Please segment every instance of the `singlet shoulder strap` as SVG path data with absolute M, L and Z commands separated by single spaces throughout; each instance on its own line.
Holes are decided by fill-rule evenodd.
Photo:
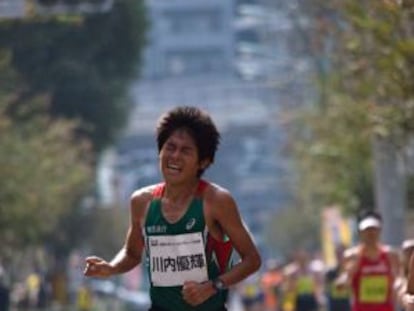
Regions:
M 392 250 L 391 246 L 383 244 L 382 243 L 379 247 L 380 252 L 385 254 L 389 254 Z
M 390 246 L 386 245 L 381 245 L 380 248 L 380 256 L 385 260 L 391 265 L 391 256 L 392 248 Z
M 208 182 L 202 179 L 200 179 L 196 192 L 195 196 L 197 197 L 201 197 L 202 196 L 204 191 L 207 187 L 209 184 Z
M 161 198 L 164 192 L 165 187 L 165 183 L 163 181 L 162 183 L 156 184 L 152 192 L 154 199 L 158 199 Z
M 154 198 L 154 199 L 161 198 L 164 192 L 165 187 L 165 183 L 163 182 L 156 184 L 153 190 L 152 189 L 152 194 Z M 195 193 L 196 197 L 201 197 L 204 191 L 207 187 L 209 184 L 208 182 L 204 180 L 200 180 L 197 188 Z

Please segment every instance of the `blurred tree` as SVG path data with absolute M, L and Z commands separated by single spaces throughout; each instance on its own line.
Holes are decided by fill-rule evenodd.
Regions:
M 76 249 L 89 250 L 92 246 L 94 254 L 105 258 L 112 258 L 114 253 L 117 253 L 123 244 L 128 226 L 129 215 L 126 210 L 117 206 L 98 206 L 95 204 L 88 206 L 84 204 L 78 204 L 71 209 L 64 211 L 58 221 L 57 229 L 46 237 L 46 244 L 49 250 L 53 253 L 54 257 L 62 261 L 66 260 L 71 250 Z
M 116 254 L 123 245 L 129 223 L 129 215 L 126 209 L 116 206 L 108 206 L 105 208 L 96 208 L 89 210 L 88 217 L 91 220 L 88 222 L 87 233 L 87 240 L 83 243 L 89 246 L 92 246 L 94 254 L 110 259 Z
M 368 126 L 369 120 L 368 107 L 362 104 L 354 105 L 351 99 L 344 97 L 336 97 L 330 96 L 330 101 L 322 113 L 315 109 L 307 109 L 298 113 L 298 119 L 294 122 L 297 126 L 290 132 L 296 137 L 293 146 L 298 168 L 296 182 L 298 198 L 302 206 L 315 210 L 334 204 L 339 204 L 346 208 L 348 212 L 353 212 L 362 207 L 373 207 L 373 203 L 371 141 L 371 132 Z
M 137 77 L 139 73 L 140 53 L 143 47 L 146 27 L 145 13 L 143 1 L 135 0 L 115 1 L 112 10 L 106 13 L 90 14 L 67 20 L 61 17 L 40 17 L 27 20 L 6 21 L 0 22 L 0 46 L 11 48 L 12 54 L 12 64 L 15 69 L 26 81 L 26 90 L 20 94 L 21 101 L 16 100 L 11 112 L 20 105 L 25 104 L 24 96 L 41 93 L 50 94 L 49 112 L 54 116 L 80 120 L 78 132 L 92 139 L 95 149 L 99 151 L 113 140 L 124 124 L 130 103 L 127 95 L 128 82 Z
M 348 0 L 329 2 L 330 12 L 337 11 L 332 16 L 336 16 L 325 28 L 335 32 L 335 36 L 325 36 L 320 32 L 315 32 L 314 36 L 322 36 L 321 40 L 330 46 L 330 53 L 325 55 L 325 62 L 329 63 L 328 80 L 324 76 L 323 103 L 314 105 L 300 112 L 293 129 L 293 147 L 299 163 L 298 193 L 307 207 L 320 208 L 326 204 L 339 203 L 349 211 L 373 206 L 373 169 L 371 145 L 373 137 L 392 138 L 393 148 L 403 150 L 412 134 L 414 119 L 414 107 L 413 103 L 414 87 L 414 41 L 412 35 L 412 12 L 404 10 L 392 1 L 380 1 L 368 0 L 362 1 Z M 325 1 L 314 0 L 313 5 L 322 9 L 326 6 Z
M 321 234 L 320 229 L 320 218 L 318 214 L 312 213 L 309 209 L 307 210 L 300 206 L 293 206 L 290 208 L 285 208 L 278 211 L 274 216 L 272 221 L 272 226 L 267 226 L 265 235 L 268 245 L 270 245 L 279 253 L 285 256 L 290 256 L 293 251 L 303 248 L 304 249 L 313 250 L 320 249 L 320 238 Z M 301 218 L 297 216 L 301 214 Z
M 61 119 L 52 119 L 46 114 L 44 105 L 48 102 L 47 96 L 38 96 L 28 99 L 24 108 L 16 112 L 25 122 L 14 123 L 5 112 L 22 87 L 15 72 L 8 66 L 12 54 L 5 50 L 0 50 L 0 117 L 0 242 L 2 246 L 0 250 L 0 257 L 11 255 L 14 250 L 41 243 L 46 236 L 60 231 L 57 225 L 62 215 L 73 208 L 84 194 L 91 179 L 91 145 L 73 135 L 76 126 L 74 122 Z

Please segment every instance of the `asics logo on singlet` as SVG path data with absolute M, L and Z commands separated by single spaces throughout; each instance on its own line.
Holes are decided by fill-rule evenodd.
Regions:
M 194 226 L 196 222 L 195 218 L 191 218 L 187 223 L 186 226 L 186 230 L 191 230 Z

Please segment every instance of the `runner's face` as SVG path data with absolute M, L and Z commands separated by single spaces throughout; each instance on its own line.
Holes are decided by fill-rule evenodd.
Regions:
M 374 244 L 378 242 L 380 237 L 380 229 L 375 227 L 370 227 L 366 229 L 361 231 L 360 232 L 361 240 L 363 243 L 370 244 Z
M 183 182 L 196 177 L 198 171 L 201 167 L 198 156 L 198 151 L 195 142 L 185 129 L 179 129 L 174 131 L 170 137 L 166 141 L 162 147 L 159 155 L 160 161 L 160 168 L 165 180 L 171 182 Z

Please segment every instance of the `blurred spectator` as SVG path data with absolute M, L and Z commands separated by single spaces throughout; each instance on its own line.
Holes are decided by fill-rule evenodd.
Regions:
M 28 304 L 27 291 L 25 284 L 22 282 L 18 282 L 14 284 L 13 285 L 11 293 L 11 303 L 19 309 L 26 309 L 28 308 Z
M 264 298 L 264 294 L 261 289 L 260 282 L 258 275 L 252 275 L 244 281 L 241 285 L 241 290 L 240 292 L 242 304 L 245 311 L 262 311 L 263 309 Z
M 327 299 L 327 311 L 351 311 L 350 298 L 350 292 L 349 288 L 344 287 L 340 288 L 334 283 L 340 274 L 343 264 L 343 260 L 342 255 L 345 249 L 345 246 L 338 246 L 336 249 L 336 265 L 327 270 L 325 277 L 325 287 Z
M 414 239 L 407 239 L 403 241 L 401 246 L 402 256 L 402 276 L 397 279 L 394 285 L 397 292 L 397 296 L 398 302 L 402 310 L 409 309 L 404 300 L 407 289 L 407 281 L 409 274 L 409 269 L 410 259 L 414 251 Z M 406 309 L 403 308 L 406 307 Z
M 38 303 L 39 292 L 41 280 L 39 274 L 35 272 L 31 272 L 27 277 L 25 282 L 27 291 L 28 305 L 31 309 L 37 307 Z
M 300 249 L 296 251 L 293 262 L 286 267 L 284 271 L 284 277 L 285 281 L 284 288 L 284 294 L 285 298 L 284 305 L 284 310 L 317 311 L 320 305 L 324 304 L 324 287 L 322 274 L 323 264 L 320 260 L 312 260 L 310 255 L 306 250 Z
M 282 267 L 281 263 L 274 259 L 269 259 L 266 263 L 266 270 L 263 274 L 261 280 L 261 284 L 263 289 L 265 310 L 268 311 L 274 311 L 279 310 L 280 301 L 281 297 L 281 288 L 283 276 L 282 273 Z
M 5 274 L 2 266 L 0 264 L 0 311 L 8 311 L 10 306 L 10 290 L 8 286 L 7 285 L 5 278 Z
M 49 306 L 51 298 L 51 288 L 50 283 L 46 276 L 42 276 L 40 279 L 40 283 L 38 292 L 37 303 L 37 307 L 41 309 L 43 309 Z
M 53 300 L 60 305 L 66 305 L 68 301 L 68 297 L 67 292 L 68 294 L 67 285 L 67 280 L 65 272 L 59 269 L 56 269 L 53 273 L 51 283 Z
M 406 278 L 408 276 L 409 268 L 409 262 L 412 255 L 414 251 L 414 239 L 405 239 L 401 245 L 402 253 L 403 273 Z
M 79 287 L 77 297 L 77 310 L 80 311 L 88 311 L 92 310 L 93 304 L 92 297 L 92 293 L 90 288 L 86 282 L 85 282 Z
M 69 304 L 76 304 L 79 287 L 83 286 L 84 278 L 83 274 L 79 272 L 81 265 L 83 265 L 83 259 L 78 251 L 73 251 L 69 257 L 67 269 L 67 285 Z

